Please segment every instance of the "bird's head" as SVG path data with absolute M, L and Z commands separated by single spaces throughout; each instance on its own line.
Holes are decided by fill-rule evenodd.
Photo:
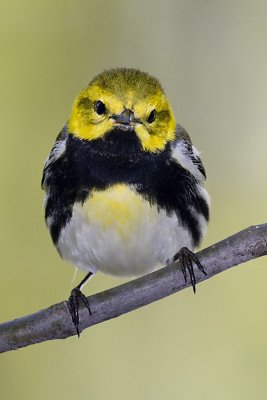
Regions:
M 143 149 L 146 151 L 153 152 L 163 150 L 168 142 L 174 140 L 175 134 L 175 119 L 172 110 L 165 94 L 158 80 L 147 74 L 134 69 L 121 68 L 105 71 L 94 78 L 87 88 L 82 91 L 75 100 L 68 124 L 69 131 L 78 138 L 88 140 L 92 140 L 102 138 L 107 134 L 115 129 L 119 129 L 123 134 L 127 134 L 127 131 L 134 131 L 139 139 Z

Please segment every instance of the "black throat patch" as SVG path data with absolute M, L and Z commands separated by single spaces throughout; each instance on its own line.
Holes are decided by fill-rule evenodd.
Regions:
M 104 137 L 89 141 L 87 140 L 81 140 L 72 135 L 69 135 L 66 151 L 69 155 L 69 163 L 75 174 L 80 186 L 87 187 L 89 192 L 91 188 L 98 189 L 104 189 L 109 186 L 114 184 L 121 183 L 137 185 L 149 179 L 151 175 L 159 168 L 159 164 L 168 158 L 170 150 L 169 145 L 163 152 L 153 153 L 144 151 L 140 141 L 133 129 L 128 129 L 118 128 L 107 133 Z
M 122 128 L 116 128 L 107 133 L 102 137 L 91 141 L 87 141 L 88 148 L 91 154 L 95 154 L 96 158 L 100 157 L 106 159 L 110 158 L 111 163 L 113 159 L 120 160 L 124 160 L 132 163 L 136 163 L 141 159 L 145 152 L 143 151 L 141 143 L 133 128 Z

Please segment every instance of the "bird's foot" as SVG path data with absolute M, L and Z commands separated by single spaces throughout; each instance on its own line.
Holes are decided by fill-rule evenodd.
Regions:
M 70 314 L 71 314 L 72 319 L 74 326 L 75 326 L 78 337 L 80 336 L 79 321 L 79 314 L 80 302 L 82 302 L 87 309 L 89 313 L 91 316 L 91 312 L 90 308 L 89 303 L 86 297 L 81 291 L 79 287 L 75 287 L 71 292 L 71 294 L 67 302 Z
M 188 272 L 190 280 L 194 293 L 196 292 L 196 280 L 193 265 L 195 263 L 200 271 L 205 275 L 207 275 L 202 265 L 195 254 L 190 250 L 186 247 L 184 247 L 173 257 L 172 261 L 174 262 L 178 260 L 181 262 L 181 270 L 183 274 L 186 283 L 187 281 L 187 272 Z

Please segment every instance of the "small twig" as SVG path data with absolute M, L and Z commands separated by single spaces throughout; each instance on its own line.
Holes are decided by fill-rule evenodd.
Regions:
M 178 262 L 157 271 L 114 288 L 88 297 L 92 313 L 91 317 L 82 304 L 80 310 L 80 330 L 121 315 L 170 295 L 189 286 L 189 281 L 186 284 Z M 5 352 L 49 340 L 62 339 L 75 335 L 76 331 L 69 313 L 66 300 L 48 308 L 18 319 L 0 324 L 0 352 Z M 205 275 L 195 267 L 196 282 L 200 282 L 234 266 L 267 254 L 267 223 L 248 228 L 209 247 L 198 253 L 197 255 L 207 274 Z

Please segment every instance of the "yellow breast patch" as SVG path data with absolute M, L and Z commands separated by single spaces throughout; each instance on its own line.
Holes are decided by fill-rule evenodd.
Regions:
M 127 238 L 135 230 L 139 228 L 150 215 L 151 219 L 151 211 L 155 218 L 157 213 L 156 209 L 152 210 L 150 204 L 128 186 L 119 184 L 111 187 L 103 191 L 98 191 L 94 190 L 83 206 L 83 213 L 85 218 L 89 224 L 93 224 L 100 225 L 100 229 L 107 230 L 111 229 L 114 230 L 122 237 Z

